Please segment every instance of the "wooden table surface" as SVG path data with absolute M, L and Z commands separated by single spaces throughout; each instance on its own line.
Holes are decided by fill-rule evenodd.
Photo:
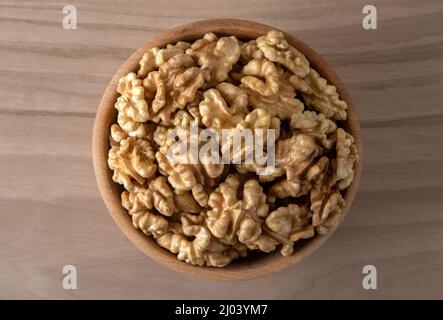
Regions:
M 368 2 L 359 0 L 281 1 L 270 0 L 188 1 L 73 1 L 78 13 L 78 30 L 63 30 L 63 7 L 69 1 L 12 1 L 0 0 L 0 188 L 0 298 L 168 298 L 290 298 L 443 298 L 443 107 L 443 2 L 427 0 L 372 1 L 378 8 L 378 30 L 365 31 L 362 27 L 362 7 Z M 215 17 L 243 18 L 269 24 L 293 33 L 317 50 L 336 70 L 351 93 L 360 116 L 365 147 L 364 168 L 359 193 L 347 218 L 334 236 L 320 249 L 301 263 L 282 272 L 261 279 L 236 283 L 202 281 L 169 271 L 142 254 L 125 237 L 108 214 L 96 186 L 91 157 L 91 134 L 96 108 L 106 85 L 118 67 L 133 51 L 155 35 L 173 26 L 196 20 Z M 378 274 L 378 289 L 369 291 L 362 289 L 362 267 L 369 264 L 376 266 Z M 78 268 L 78 290 L 65 290 L 62 286 L 62 267 L 69 264 Z

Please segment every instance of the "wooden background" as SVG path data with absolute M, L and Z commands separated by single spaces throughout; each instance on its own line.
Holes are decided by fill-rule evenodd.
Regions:
M 0 0 L 0 298 L 351 298 L 443 298 L 443 151 L 442 147 L 443 129 L 443 2 L 427 0 L 372 1 L 378 8 L 378 31 L 364 31 L 361 26 L 362 8 L 368 1 L 293 0 L 165 1 L 10 1 Z M 317 50 L 335 68 L 352 95 L 361 120 L 365 149 L 364 167 L 360 191 L 348 216 L 336 234 L 318 251 L 301 263 L 278 274 L 252 281 L 233 283 L 202 281 L 169 271 L 143 255 L 124 237 L 107 212 L 96 187 L 91 158 L 91 133 L 96 108 L 106 85 L 118 67 L 133 51 L 159 32 L 176 25 L 212 17 L 243 18 L 269 24 L 293 33 Z M 376 265 L 378 272 L 378 290 L 366 291 L 362 289 L 362 267 L 367 264 Z M 78 267 L 78 290 L 62 289 L 62 267 L 68 263 Z M 69 3 L 75 4 L 78 12 L 78 30 L 64 31 L 62 7 Z

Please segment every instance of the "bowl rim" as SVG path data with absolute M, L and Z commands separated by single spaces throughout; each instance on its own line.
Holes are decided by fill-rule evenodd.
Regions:
M 117 224 L 127 237 L 145 254 L 162 265 L 176 271 L 200 278 L 215 280 L 247 280 L 265 276 L 282 270 L 297 263 L 319 248 L 335 232 L 337 228 L 322 236 L 318 235 L 303 243 L 300 248 L 289 257 L 283 257 L 275 252 L 249 262 L 247 257 L 241 261 L 236 261 L 224 268 L 219 268 L 191 265 L 177 259 L 175 255 L 162 248 L 151 238 L 133 227 L 131 219 L 121 204 L 119 186 L 112 179 L 112 171 L 108 168 L 107 159 L 109 148 L 109 133 L 110 125 L 115 122 L 117 112 L 114 105 L 118 95 L 116 91 L 118 80 L 123 76 L 138 69 L 141 57 L 151 47 L 162 47 L 169 43 L 193 40 L 203 36 L 206 32 L 213 32 L 219 35 L 233 35 L 243 39 L 252 39 L 265 34 L 272 29 L 282 31 L 290 45 L 295 47 L 305 55 L 315 70 L 331 84 L 335 85 L 340 96 L 348 105 L 348 118 L 345 123 L 345 129 L 353 135 L 359 154 L 359 160 L 356 164 L 354 178 L 350 186 L 343 193 L 346 203 L 340 225 L 350 209 L 358 189 L 362 169 L 363 145 L 360 126 L 355 107 L 348 92 L 335 72 L 317 52 L 296 37 L 277 28 L 264 24 L 246 20 L 232 19 L 211 19 L 197 21 L 175 27 L 160 34 L 134 52 L 119 68 L 107 86 L 97 110 L 93 127 L 92 144 L 92 156 L 95 175 L 98 187 L 103 200 L 109 212 Z

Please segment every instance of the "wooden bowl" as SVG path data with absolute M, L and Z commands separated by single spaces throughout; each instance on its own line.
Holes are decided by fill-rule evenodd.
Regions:
M 208 32 L 213 32 L 219 35 L 233 35 L 244 40 L 254 39 L 265 34 L 272 29 L 277 29 L 270 26 L 249 21 L 229 19 L 214 19 L 195 22 L 177 27 L 163 33 L 144 45 L 128 58 L 118 70 L 107 87 L 97 111 L 93 131 L 92 151 L 95 173 L 99 189 L 107 208 L 118 225 L 130 240 L 144 253 L 161 264 L 174 270 L 198 277 L 221 280 L 240 280 L 256 278 L 279 271 L 300 261 L 318 248 L 330 237 L 332 233 L 322 236 L 317 235 L 312 239 L 298 242 L 295 246 L 294 254 L 289 257 L 282 257 L 277 250 L 270 254 L 258 254 L 236 260 L 225 268 L 203 267 L 194 266 L 178 260 L 175 255 L 162 248 L 152 239 L 133 227 L 130 216 L 122 206 L 120 198 L 121 187 L 112 180 L 112 173 L 107 164 L 107 158 L 109 149 L 108 138 L 111 125 L 116 122 L 117 113 L 114 104 L 118 96 L 116 89 L 119 79 L 129 73 L 138 70 L 140 61 L 144 53 L 153 46 L 162 47 L 169 43 L 175 43 L 180 40 L 191 41 L 201 37 Z M 349 210 L 357 191 L 361 173 L 362 145 L 360 128 L 355 108 L 347 91 L 333 70 L 314 50 L 292 35 L 285 33 L 286 40 L 305 55 L 314 69 L 336 87 L 341 97 L 348 105 L 348 118 L 344 128 L 353 135 L 361 160 L 357 163 L 354 180 L 348 189 L 343 192 L 346 203 L 344 214 Z

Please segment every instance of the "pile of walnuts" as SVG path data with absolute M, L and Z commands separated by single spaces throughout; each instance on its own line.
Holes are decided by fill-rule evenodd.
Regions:
M 266 35 L 248 42 L 242 42 L 233 36 L 220 38 L 211 32 L 193 43 L 181 42 L 169 44 L 164 48 L 153 48 L 144 54 L 137 74 L 131 73 L 120 79 L 117 90 L 120 95 L 115 104 L 118 114 L 117 123 L 111 126 L 108 165 L 113 171 L 113 180 L 123 186 L 122 203 L 132 218 L 134 226 L 155 239 L 159 245 L 176 254 L 178 259 L 196 265 L 222 267 L 239 257 L 245 257 L 250 250 L 258 250 L 268 253 L 277 249 L 285 256 L 292 255 L 295 241 L 325 234 L 339 223 L 345 203 L 340 191 L 351 185 L 358 156 L 353 137 L 339 126 L 347 117 L 347 105 L 340 98 L 335 88 L 311 68 L 305 56 L 287 42 L 281 32 L 271 31 Z M 192 122 L 196 122 L 200 128 L 223 129 L 274 129 L 276 133 L 275 169 L 258 176 L 259 164 L 213 164 L 209 163 L 181 164 L 170 162 L 166 154 L 174 141 L 168 140 L 168 132 L 178 126 L 186 136 Z

